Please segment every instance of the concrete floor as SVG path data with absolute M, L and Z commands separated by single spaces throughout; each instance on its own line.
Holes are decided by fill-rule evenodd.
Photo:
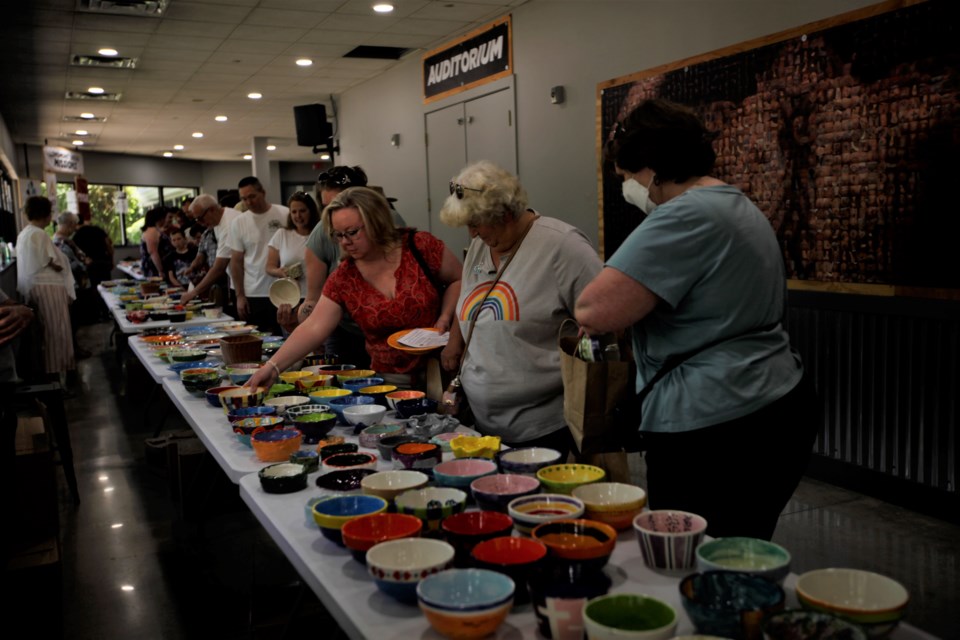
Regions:
M 214 488 L 202 523 L 183 515 L 183 507 L 196 505 L 197 496 L 188 494 L 183 501 L 173 500 L 167 467 L 146 460 L 144 443 L 170 405 L 162 391 L 147 402 L 151 382 L 135 359 L 121 367 L 108 343 L 110 325 L 102 324 L 83 328 L 80 340 L 95 356 L 81 362 L 81 390 L 67 402 L 82 504 L 74 508 L 62 488 L 61 529 L 63 560 L 63 625 L 66 638 L 280 638 L 285 613 L 293 609 L 299 590 L 294 571 L 238 499 L 236 489 L 213 466 Z M 782 516 L 774 540 L 792 552 L 794 572 L 829 566 L 857 567 L 887 574 L 903 583 L 912 592 L 907 621 L 942 638 L 960 638 L 960 527 L 818 481 L 804 480 Z M 342 634 L 311 593 L 306 593 L 289 635 L 308 633 L 334 639 Z M 187 428 L 175 410 L 169 410 L 164 427 L 166 431 Z

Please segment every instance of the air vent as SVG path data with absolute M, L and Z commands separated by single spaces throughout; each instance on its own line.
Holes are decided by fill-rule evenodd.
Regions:
M 69 122 L 82 122 L 86 123 L 95 122 L 106 122 L 108 118 L 104 117 L 84 118 L 78 116 L 64 116 L 62 121 Z
M 342 57 L 347 58 L 362 58 L 371 59 L 398 60 L 411 49 L 405 48 L 381 46 L 370 46 L 360 45 L 347 53 Z
M 119 102 L 122 94 L 118 93 L 107 93 L 97 94 L 86 92 L 67 91 L 65 95 L 65 99 L 80 100 L 89 100 L 100 101 Z
M 71 57 L 71 66 L 89 66 L 101 68 L 134 69 L 137 65 L 138 59 L 134 58 L 114 57 L 95 55 L 73 54 Z
M 77 0 L 77 9 L 81 11 L 135 16 L 156 17 L 161 17 L 169 3 L 169 0 Z

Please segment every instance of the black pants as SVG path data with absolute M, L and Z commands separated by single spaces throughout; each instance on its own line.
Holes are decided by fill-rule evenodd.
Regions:
M 818 430 L 817 405 L 811 383 L 806 376 L 795 388 L 773 403 L 747 416 L 698 430 L 678 433 L 645 433 L 649 509 L 681 509 L 703 516 L 708 522 L 707 534 L 715 537 L 744 536 L 769 540 L 773 535 L 779 515 L 797 487 L 807 465 Z
M 248 297 L 249 311 L 247 322 L 256 326 L 261 330 L 269 333 L 273 335 L 281 335 L 281 330 L 276 316 L 277 312 L 275 308 L 268 298 Z

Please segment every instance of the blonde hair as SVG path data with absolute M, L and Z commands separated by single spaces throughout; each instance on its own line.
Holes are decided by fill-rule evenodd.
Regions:
M 528 203 L 528 197 L 518 178 L 504 169 L 488 161 L 481 161 L 464 168 L 451 182 L 463 186 L 463 198 L 458 197 L 456 193 L 451 194 L 446 200 L 440 214 L 441 221 L 450 226 L 503 224 L 505 217 L 509 214 L 516 218 L 526 211 Z
M 351 187 L 340 192 L 324 209 L 322 215 L 322 223 L 324 231 L 332 238 L 334 231 L 332 224 L 332 214 L 342 209 L 349 208 L 355 208 L 359 212 L 366 236 L 373 244 L 385 249 L 392 247 L 400 241 L 400 235 L 394 224 L 388 202 L 384 197 L 372 189 L 365 187 Z

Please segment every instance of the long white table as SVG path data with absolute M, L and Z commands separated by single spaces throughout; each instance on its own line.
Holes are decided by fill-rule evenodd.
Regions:
M 117 269 L 126 275 L 136 280 L 141 281 L 146 279 L 141 270 L 138 261 L 121 261 L 116 266 Z
M 149 329 L 170 326 L 174 327 L 207 325 L 225 322 L 234 320 L 232 316 L 222 313 L 217 318 L 207 318 L 201 314 L 189 320 L 174 323 L 164 320 L 133 323 L 126 318 L 126 312 L 122 307 L 119 297 L 113 294 L 110 290 L 98 284 L 98 291 L 106 305 L 113 315 L 119 329 L 123 334 L 130 335 Z

